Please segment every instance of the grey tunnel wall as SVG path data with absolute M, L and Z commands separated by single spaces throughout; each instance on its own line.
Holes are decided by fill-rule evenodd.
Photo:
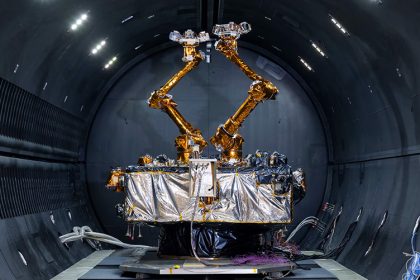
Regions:
M 83 164 L 79 160 L 79 150 L 83 135 L 83 121 L 75 116 L 41 99 L 4 79 L 0 79 L 0 223 L 0 279 L 48 279 L 81 258 L 92 252 L 87 244 L 76 244 L 65 246 L 59 242 L 58 237 L 72 230 L 72 226 L 85 224 L 97 229 L 96 219 L 90 207 L 85 185 Z
M 172 154 L 176 129 L 163 113 L 146 108 L 144 101 L 150 91 L 157 88 L 180 64 L 177 50 L 165 52 L 164 68 L 152 69 L 161 76 L 153 78 L 139 66 L 153 67 L 156 57 L 146 59 L 150 51 L 167 43 L 167 34 L 174 29 L 182 31 L 188 28 L 211 31 L 211 26 L 217 23 L 248 21 L 254 30 L 241 38 L 240 44 L 254 46 L 258 51 L 241 50 L 254 64 L 258 55 L 262 55 L 283 68 L 293 77 L 296 84 L 278 82 L 279 88 L 289 86 L 288 90 L 274 102 L 262 104 L 243 127 L 247 152 L 267 143 L 264 149 L 276 149 L 288 155 L 294 166 L 305 164 L 312 182 L 321 182 L 319 187 L 310 183 L 313 193 L 306 198 L 298 216 L 313 212 L 321 206 L 322 181 L 327 179 L 324 200 L 336 205 L 333 214 L 318 213 L 330 221 L 344 206 L 331 246 L 337 245 L 362 206 L 363 213 L 352 237 L 338 260 L 370 279 L 395 279 L 401 276 L 406 258 L 401 253 L 409 250 L 409 234 L 420 211 L 419 206 L 419 91 L 420 39 L 418 25 L 420 3 L 415 0 L 292 1 L 240 0 L 114 1 L 17 1 L 0 2 L 0 50 L 2 54 L 0 65 L 0 237 L 0 279 L 47 279 L 93 251 L 85 244 L 75 244 L 68 249 L 57 242 L 58 234 L 70 231 L 73 226 L 88 224 L 96 229 L 112 231 L 112 226 L 121 222 L 112 218 L 104 220 L 105 213 L 112 216 L 113 202 L 119 199 L 114 193 L 103 193 L 102 183 L 105 167 L 134 163 L 141 152 Z M 213 50 L 214 64 L 205 64 L 174 94 L 181 111 L 208 136 L 242 100 L 249 82 L 234 68 L 219 79 L 230 77 L 238 84 L 226 83 L 235 90 L 235 95 L 218 92 L 220 87 L 211 85 L 212 65 L 221 67 Z M 136 121 L 140 118 L 151 118 L 166 129 L 148 135 L 162 135 L 159 147 L 150 144 L 153 139 L 137 135 L 141 148 L 131 136 L 143 129 Z M 281 116 L 282 120 L 267 125 L 275 132 L 275 137 L 261 144 L 253 135 L 261 133 L 265 110 L 272 115 Z M 314 155 L 306 146 L 292 146 L 292 135 L 308 138 L 306 143 L 318 143 L 323 152 Z M 90 19 L 75 33 L 70 30 L 71 23 L 82 13 L 88 13 Z M 364 255 L 386 210 L 388 217 L 370 253 Z M 299 130 L 289 134 L 281 134 L 282 130 L 291 128 L 285 120 L 299 116 L 308 122 L 295 124 Z M 318 231 L 310 230 L 302 244 L 311 249 L 320 238 Z M 309 160 L 328 157 L 328 169 L 319 173 Z M 105 38 L 108 46 L 97 56 L 90 55 L 91 47 Z M 143 62 L 123 76 L 116 73 L 140 57 L 144 57 Z M 113 141 L 128 138 L 132 146 L 124 146 L 125 154 L 119 154 Z M 104 132 L 107 112 L 116 116 L 109 125 L 122 133 Z M 222 111 L 212 97 L 213 89 L 229 105 Z M 103 65 L 114 56 L 118 57 L 117 63 L 108 71 Z M 98 209 L 97 198 L 106 196 L 111 203 Z M 100 155 L 98 149 L 105 146 L 114 154 Z M 148 81 L 144 88 L 135 88 L 136 82 Z M 325 52 L 325 58 L 313 47 L 313 42 Z M 27 258 L 27 266 L 21 261 L 18 251 Z M 332 18 L 339 22 L 346 32 L 338 29 Z M 206 113 L 219 112 L 209 117 L 196 117 Z M 101 228 L 94 212 L 107 227 Z M 56 219 L 54 225 L 50 218 L 50 210 Z M 313 71 L 308 71 L 301 59 L 307 63 Z M 279 145 L 273 139 L 290 144 Z M 123 23 L 131 15 L 133 19 Z

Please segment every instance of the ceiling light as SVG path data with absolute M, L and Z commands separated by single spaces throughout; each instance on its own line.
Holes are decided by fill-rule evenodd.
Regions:
M 280 51 L 282 50 L 278 47 L 274 45 L 272 45 L 272 49 L 273 48 L 278 51 Z
M 110 68 L 115 62 L 117 59 L 117 57 L 115 56 L 107 62 L 104 67 L 106 69 Z
M 303 58 L 299 57 L 301 63 L 310 71 L 314 71 L 313 69 Z
M 77 30 L 79 26 L 81 26 L 84 21 L 87 20 L 88 16 L 87 14 L 83 14 L 78 18 L 77 18 L 75 22 L 70 26 L 71 30 Z
M 91 54 L 97 54 L 99 50 L 100 51 L 106 44 L 106 40 L 103 40 L 97 44 L 96 45 L 91 51 Z
M 134 18 L 134 16 L 132 15 L 122 20 L 121 23 L 123 24 L 130 20 Z
M 342 33 L 346 35 L 350 35 L 341 23 L 338 22 L 335 18 L 330 15 L 331 21 Z
M 14 69 L 13 73 L 16 74 L 18 70 L 20 65 L 18 64 L 17 63 Z
M 317 43 L 311 42 L 312 47 L 318 52 L 321 56 L 326 57 L 326 56 L 325 52 L 316 44 Z

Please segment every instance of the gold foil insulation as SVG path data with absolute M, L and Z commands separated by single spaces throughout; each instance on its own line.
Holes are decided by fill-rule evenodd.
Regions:
M 253 81 L 248 92 L 248 97 L 240 106 L 234 114 L 223 125 L 219 126 L 215 135 L 209 140 L 222 154 L 222 161 L 239 162 L 242 158 L 242 145 L 244 140 L 238 131 L 241 125 L 258 104 L 269 99 L 273 99 L 278 92 L 278 90 L 272 83 L 256 73 L 240 58 L 237 52 L 237 40 L 241 34 L 248 33 L 251 29 L 250 25 L 246 23 L 236 24 L 232 22 L 224 25 L 216 25 L 213 30 L 214 34 L 219 36 L 220 38 L 215 45 L 216 50 L 220 52 L 228 59 L 236 65 Z
M 185 75 L 196 67 L 204 59 L 204 55 L 196 49 L 199 43 L 208 40 L 208 34 L 202 32 L 197 35 L 189 29 L 182 35 L 175 31 L 170 34 L 170 39 L 176 41 L 183 45 L 184 49 L 184 55 L 182 60 L 186 63 L 184 67 L 170 78 L 160 89 L 153 92 L 149 98 L 148 103 L 151 108 L 160 109 L 168 114 L 168 115 L 178 127 L 181 135 L 176 138 L 175 142 L 175 146 L 177 150 L 177 160 L 183 163 L 187 163 L 192 151 L 191 142 L 199 146 L 201 152 L 207 145 L 207 143 L 203 137 L 201 131 L 192 127 L 192 126 L 182 115 L 176 108 L 177 104 L 172 100 L 172 96 L 168 95 L 168 93 Z
M 124 188 L 122 180 L 123 180 L 123 175 L 126 173 L 120 168 L 114 168 L 116 169 L 112 169 L 108 177 L 106 185 L 106 188 L 112 190 L 116 192 L 120 192 L 124 191 Z

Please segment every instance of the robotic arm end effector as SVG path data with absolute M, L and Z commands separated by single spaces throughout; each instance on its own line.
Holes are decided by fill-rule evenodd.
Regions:
M 252 29 L 250 24 L 246 22 L 243 22 L 239 24 L 237 24 L 233 22 L 229 22 L 228 24 L 216 24 L 213 28 L 212 33 L 220 37 L 233 37 L 237 39 L 243 34 L 245 34 L 249 33 Z
M 171 32 L 169 35 L 169 39 L 180 44 L 184 46 L 184 55 L 181 61 L 188 62 L 194 62 L 196 63 L 204 59 L 205 56 L 203 52 L 195 49 L 200 43 L 209 41 L 210 39 L 208 32 L 202 31 L 197 34 L 189 28 L 182 34 L 176 30 Z

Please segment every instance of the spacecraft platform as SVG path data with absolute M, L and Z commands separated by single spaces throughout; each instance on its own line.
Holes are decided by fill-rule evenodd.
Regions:
M 144 254 L 136 249 L 122 249 L 118 250 L 107 250 L 97 251 L 93 253 L 88 257 L 80 261 L 65 271 L 53 278 L 52 280 L 72 279 L 73 280 L 91 280 L 95 279 L 114 280 L 144 279 L 187 279 L 226 279 L 237 280 L 235 279 L 260 280 L 269 274 L 275 271 L 283 273 L 283 279 L 314 279 L 345 280 L 363 280 L 367 279 L 331 259 L 322 259 L 297 261 L 292 272 L 287 275 L 284 275 L 290 271 L 290 266 L 287 264 L 264 268 L 256 268 L 257 272 L 245 274 L 250 266 L 236 266 L 233 271 L 223 267 L 214 268 L 219 273 L 209 272 L 204 275 L 194 274 L 196 270 L 200 269 L 192 259 L 188 260 L 162 259 L 157 260 L 156 255 L 152 252 Z M 149 268 L 134 268 L 135 264 L 141 262 L 144 264 L 149 264 Z M 171 266 L 173 274 L 160 274 L 159 270 L 170 272 Z M 220 274 L 221 271 L 231 272 L 231 274 Z M 185 265 L 183 269 L 175 265 Z M 188 274 L 182 274 L 184 270 L 188 270 Z M 314 252 L 306 252 L 310 255 Z M 225 263 L 222 259 L 221 264 Z
M 246 264 L 238 265 L 233 265 L 230 259 L 226 259 L 210 260 L 212 266 L 206 265 L 203 264 L 194 259 L 167 259 L 154 258 L 147 260 L 140 259 L 123 263 L 118 267 L 124 272 L 134 272 L 137 274 L 137 278 L 148 278 L 152 275 L 212 275 L 216 274 L 221 275 L 273 275 L 282 276 L 297 267 L 293 262 L 276 263 L 259 265 Z

